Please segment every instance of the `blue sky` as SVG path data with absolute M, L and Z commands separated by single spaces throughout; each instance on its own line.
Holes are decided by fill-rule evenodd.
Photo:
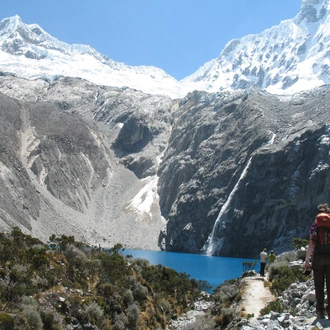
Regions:
M 69 43 L 87 44 L 116 61 L 124 62 L 129 65 L 152 65 L 162 69 L 172 76 L 179 80 L 195 72 L 198 68 L 211 59 L 216 58 L 227 43 L 234 38 L 240 38 L 246 35 L 259 33 L 283 20 L 292 18 L 298 14 L 301 6 L 301 0 L 1 0 L 1 19 L 18 14 L 25 24 L 37 23 L 46 31 L 60 40 Z

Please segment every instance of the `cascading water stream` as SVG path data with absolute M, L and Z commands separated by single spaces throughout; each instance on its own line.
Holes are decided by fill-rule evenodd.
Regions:
M 210 235 L 208 239 L 203 248 L 203 249 L 206 253 L 206 255 L 211 256 L 212 256 L 216 248 L 220 249 L 223 243 L 223 239 L 219 238 L 221 239 L 215 237 L 215 233 L 216 233 L 222 229 L 225 225 L 225 221 L 221 222 L 222 218 L 230 203 L 234 195 L 237 190 L 240 183 L 245 176 L 249 167 L 251 163 L 252 157 L 248 160 L 248 161 L 239 178 L 239 179 L 230 194 L 226 201 L 223 205 L 214 224 L 214 226 Z

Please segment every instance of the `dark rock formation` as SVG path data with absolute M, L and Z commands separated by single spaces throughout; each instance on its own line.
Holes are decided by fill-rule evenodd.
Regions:
M 307 237 L 309 226 L 315 214 L 317 204 L 329 201 L 329 117 L 327 107 L 330 96 L 328 88 L 324 88 L 313 93 L 297 96 L 297 100 L 280 101 L 277 97 L 261 92 L 253 91 L 231 95 L 227 98 L 220 94 L 193 93 L 182 100 L 180 109 L 175 114 L 177 118 L 159 174 L 160 207 L 168 221 L 166 228 L 160 236 L 160 243 L 166 250 L 198 253 L 203 250 L 216 255 L 243 257 L 257 256 L 263 247 L 279 250 L 289 249 L 294 237 Z M 212 237 L 205 244 L 217 219 L 220 215 Z M 167 189 L 170 193 L 162 193 Z

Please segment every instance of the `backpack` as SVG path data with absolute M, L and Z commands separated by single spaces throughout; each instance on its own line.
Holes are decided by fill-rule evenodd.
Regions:
M 316 250 L 314 251 L 321 252 L 326 252 L 330 253 L 330 214 L 321 212 L 323 213 L 318 214 L 315 221 L 316 223 L 316 231 L 315 238 L 314 236 L 313 240 L 315 243 Z

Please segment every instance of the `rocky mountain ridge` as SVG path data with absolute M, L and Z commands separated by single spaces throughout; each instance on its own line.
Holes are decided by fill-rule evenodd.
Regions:
M 176 251 L 238 257 L 256 257 L 263 247 L 272 248 L 278 253 L 291 248 L 292 237 L 306 237 L 318 204 L 329 200 L 329 118 L 327 107 L 330 96 L 330 89 L 326 87 L 284 98 L 259 90 L 230 93 L 193 92 L 180 100 L 172 100 L 168 97 L 145 94 L 136 90 L 98 86 L 80 79 L 60 78 L 51 83 L 40 80 L 31 81 L 11 76 L 0 76 L 1 108 L 1 171 L 0 182 L 3 193 L 0 199 L 1 229 L 7 230 L 16 225 L 44 240 L 52 234 L 71 234 L 85 242 L 109 246 L 120 243 L 129 248 Z

